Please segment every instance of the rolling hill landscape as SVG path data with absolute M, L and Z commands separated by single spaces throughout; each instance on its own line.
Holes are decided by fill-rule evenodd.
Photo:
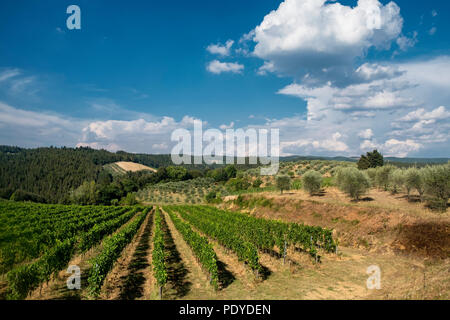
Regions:
M 259 176 L 259 167 L 247 165 L 215 165 L 210 167 L 172 166 L 165 155 L 138 155 L 122 152 L 113 153 L 103 150 L 60 148 L 25 149 L 3 146 L 1 150 L 1 224 L 2 232 L 0 268 L 3 298 L 27 299 L 255 299 L 277 298 L 285 299 L 448 299 L 448 268 L 450 249 L 448 203 L 449 164 L 435 164 L 445 160 L 421 159 L 421 170 L 413 160 L 389 161 L 377 169 L 366 169 L 369 187 L 364 187 L 357 198 L 344 186 L 340 175 L 346 170 L 357 170 L 361 162 L 302 157 L 283 158 L 277 176 Z M 434 168 L 444 170 L 445 208 L 439 207 L 439 200 L 429 188 L 423 195 L 420 186 L 410 185 L 407 179 L 409 172 L 423 172 L 423 177 Z M 69 290 L 65 287 L 66 275 L 63 266 L 76 263 L 89 278 L 82 278 L 82 290 Z M 383 289 L 373 292 L 365 287 L 366 265 L 378 265 L 383 271 Z M 101 274 L 92 266 L 101 259 L 107 263 Z M 22 223 L 15 224 L 26 216 L 28 230 Z M 155 169 L 140 163 L 154 164 Z M 51 268 L 44 273 L 43 265 Z M 56 254 L 61 258 L 50 260 Z M 284 176 L 289 184 L 283 185 Z
M 423 312 L 436 318 L 447 315 L 450 294 L 450 1 L 388 0 L 175 0 L 171 1 L 107 0 L 48 1 L 0 0 L 0 305 L 5 317 L 54 316 L 59 318 L 71 315 L 96 317 L 90 309 L 98 308 L 99 317 L 137 315 L 175 319 L 288 319 L 293 317 L 385 317 L 406 318 Z

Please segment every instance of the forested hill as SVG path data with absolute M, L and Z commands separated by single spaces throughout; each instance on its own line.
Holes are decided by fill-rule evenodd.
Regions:
M 139 163 L 155 168 L 171 165 L 170 155 L 157 155 L 131 154 L 124 152 L 113 153 L 103 150 L 96 150 L 88 148 L 46 148 L 28 149 L 6 146 L 0 146 L 0 188 L 2 193 L 11 193 L 17 190 L 33 193 L 49 202 L 61 202 L 66 198 L 70 190 L 78 187 L 85 181 L 96 180 L 104 164 L 120 161 L 131 161 Z

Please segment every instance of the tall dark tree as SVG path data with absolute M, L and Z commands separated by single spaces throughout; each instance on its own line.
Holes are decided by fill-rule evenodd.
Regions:
M 374 152 L 367 152 L 367 154 L 366 155 L 362 155 L 357 164 L 359 169 L 362 170 L 367 170 L 365 169 L 380 167 L 384 165 L 384 157 L 376 150 L 372 151 Z
M 368 159 L 370 163 L 370 168 L 374 168 L 383 166 L 384 164 L 384 157 L 376 150 L 372 151 L 374 152 L 368 152 L 367 155 Z
M 363 170 L 369 169 L 370 167 L 370 162 L 367 156 L 366 155 L 362 155 L 357 164 L 358 168 L 358 169 Z

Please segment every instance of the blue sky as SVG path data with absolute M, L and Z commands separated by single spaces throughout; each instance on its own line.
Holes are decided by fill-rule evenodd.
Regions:
M 285 0 L 289 10 L 283 10 L 283 1 L 248 0 L 208 1 L 38 1 L 4 0 L 0 5 L 0 144 L 15 144 L 28 147 L 51 145 L 85 145 L 138 152 L 170 152 L 170 130 L 189 125 L 194 118 L 207 122 L 210 127 L 280 127 L 283 154 L 356 155 L 375 147 L 392 156 L 449 156 L 449 94 L 444 90 L 449 76 L 437 84 L 429 77 L 440 77 L 434 70 L 450 70 L 450 16 L 450 4 L 445 1 L 415 1 L 397 0 L 392 7 L 388 1 L 354 1 Z M 365 28 L 366 10 L 370 6 L 382 9 L 374 15 L 382 20 L 375 34 L 370 28 L 352 36 L 342 36 L 342 32 Z M 81 7 L 81 30 L 68 30 L 66 9 L 71 3 Z M 335 22 L 342 12 L 361 8 L 353 12 L 356 20 Z M 304 32 L 306 28 L 319 32 L 315 38 L 307 39 Z M 261 25 L 265 18 L 270 23 L 279 23 L 273 30 Z M 362 92 L 365 97 L 356 101 L 350 92 Z M 308 13 L 308 5 L 315 5 L 314 14 Z M 320 31 L 329 26 L 332 34 Z M 323 19 L 313 19 L 318 11 Z M 375 101 L 366 106 L 363 100 Z M 225 44 L 231 40 L 232 44 L 228 49 Z M 406 83 L 410 86 L 398 90 Z M 425 78 L 417 79 L 417 73 Z

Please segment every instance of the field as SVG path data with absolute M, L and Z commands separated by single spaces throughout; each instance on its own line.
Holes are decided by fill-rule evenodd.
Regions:
M 346 197 L 335 190 L 331 195 L 318 199 L 313 199 L 301 191 L 293 191 L 287 194 L 263 193 L 246 195 L 243 203 L 238 204 L 233 200 L 222 203 L 220 207 L 181 205 L 134 207 L 88 207 L 24 204 L 2 201 L 2 244 L 8 243 L 14 250 L 2 245 L 2 263 L 6 252 L 17 251 L 15 256 L 23 258 L 3 270 L 1 278 L 2 298 L 18 299 L 160 299 L 160 287 L 164 299 L 448 299 L 449 287 L 448 241 L 449 221 L 448 216 L 438 216 L 412 204 L 396 215 L 392 212 L 403 201 L 382 193 L 371 194 L 376 201 L 384 199 L 385 208 L 368 203 L 341 206 Z M 378 265 L 382 272 L 382 290 L 368 290 L 366 268 L 371 265 Z M 66 284 L 69 275 L 66 271 L 68 265 L 80 266 L 81 272 L 81 290 L 68 290 Z M 28 251 L 29 244 L 37 243 L 44 233 L 59 244 L 54 247 L 50 245 Z M 49 217 L 55 218 L 69 228 L 58 233 L 58 223 L 45 224 Z M 76 211 L 82 219 L 76 224 L 67 223 Z M 9 230 L 10 223 L 29 215 L 24 222 Z M 416 243 L 426 236 L 430 243 Z M 97 269 L 93 267 L 98 264 L 105 265 Z M 405 230 L 399 231 L 399 225 L 403 225 Z M 58 242 L 68 237 L 69 241 Z
M 404 189 L 394 178 L 398 169 L 388 167 L 371 176 L 372 186 L 357 201 L 338 187 L 337 172 L 343 168 L 355 168 L 356 163 L 318 160 L 281 163 L 279 175 L 272 177 L 260 177 L 256 168 L 239 171 L 230 181 L 217 181 L 208 176 L 179 181 L 165 181 L 147 186 L 136 193 L 138 206 L 89 206 L 36 204 L 28 202 L 0 201 L 0 299 L 10 299 L 231 299 L 450 299 L 450 217 L 447 210 L 437 210 L 430 205 L 433 194 Z M 310 170 L 317 171 L 322 180 L 320 192 L 306 192 L 302 177 Z M 368 268 L 374 266 L 381 270 L 381 289 L 375 290 L 367 288 Z M 80 271 L 80 289 L 69 289 L 66 282 L 73 274 L 68 273 L 68 265 Z M 282 176 L 290 176 L 293 186 L 282 194 L 277 188 L 277 179 Z M 246 188 L 237 190 L 230 182 L 247 181 Z M 207 205 L 208 193 L 218 194 L 216 200 Z M 387 170 L 389 178 L 386 182 L 376 178 Z M 121 167 L 115 164 L 108 167 L 114 170 Z M 258 178 L 262 182 L 255 187 Z
M 122 175 L 126 173 L 127 172 L 134 172 L 146 170 L 154 172 L 156 171 L 155 169 L 144 165 L 132 162 L 122 161 L 118 161 L 120 162 L 111 163 L 104 166 L 105 171 L 106 170 L 114 176 L 115 175 Z

